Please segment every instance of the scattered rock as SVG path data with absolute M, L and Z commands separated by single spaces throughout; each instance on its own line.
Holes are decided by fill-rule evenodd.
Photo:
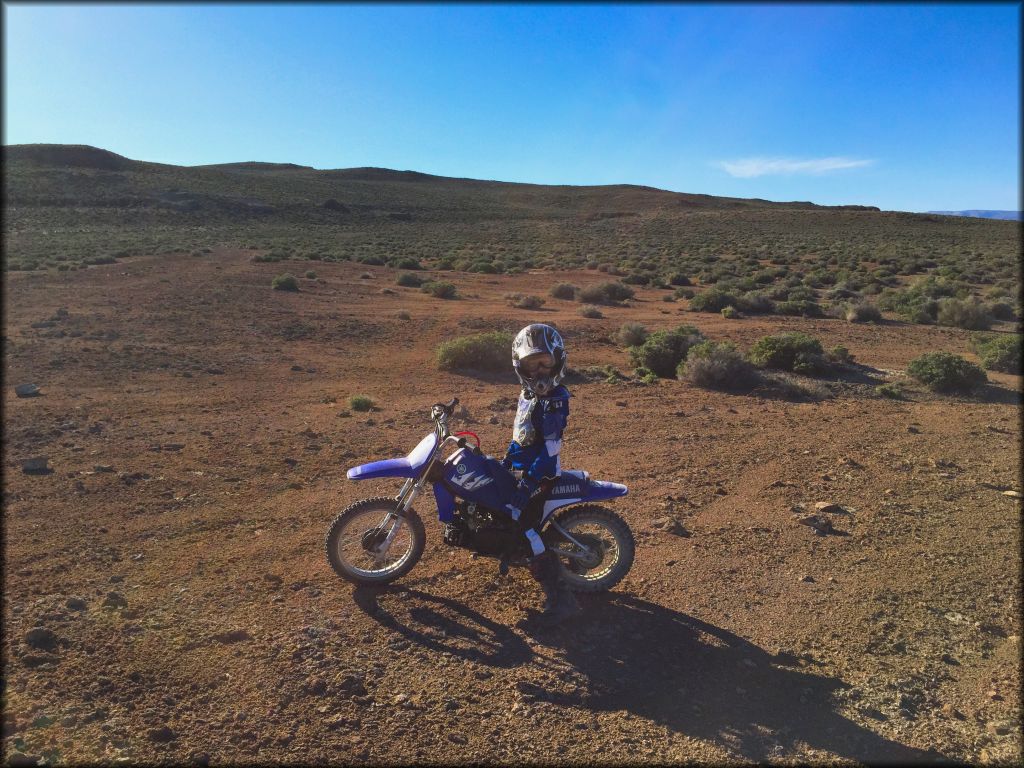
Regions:
M 93 471 L 97 473 L 113 473 L 115 470 L 113 466 L 109 465 L 105 465 L 99 464 L 100 465 L 95 465 Z
M 237 629 L 220 633 L 213 635 L 211 639 L 222 644 L 229 644 L 247 641 L 252 639 L 251 635 L 244 629 Z
M 53 654 L 52 653 L 31 653 L 23 655 L 20 659 L 22 665 L 28 668 L 38 668 L 53 667 L 60 661 L 59 657 Z
M 815 510 L 820 513 L 835 514 L 848 514 L 847 510 L 838 504 L 832 503 L 833 502 L 820 501 L 815 504 Z
M 920 431 L 917 427 L 913 426 L 908 426 L 907 428 L 907 432 L 913 434 L 918 434 L 921 432 Z
M 119 608 L 123 608 L 127 607 L 128 603 L 127 599 L 121 594 L 115 591 L 111 591 L 106 596 L 103 603 L 103 607 Z
M 348 674 L 335 684 L 342 696 L 351 698 L 354 697 L 367 695 L 367 691 L 364 684 L 364 678 L 358 675 Z
M 50 629 L 43 627 L 34 627 L 25 634 L 24 641 L 31 647 L 40 650 L 48 651 L 56 648 L 58 640 L 57 635 Z
M 40 755 L 26 754 L 19 751 L 14 751 L 7 759 L 7 765 L 13 768 L 23 768 L 29 766 L 36 767 L 43 759 Z
M 991 721 L 986 724 L 986 731 L 991 734 L 1000 736 L 1009 734 L 1014 730 L 1016 723 L 1011 720 L 1001 720 L 997 721 Z
M 64 605 L 71 610 L 81 611 L 86 609 L 87 605 L 86 601 L 84 599 L 77 597 L 69 597 Z
M 1009 497 L 1018 499 L 1022 496 L 1020 492 L 1015 490 L 1007 490 L 1002 493 L 1002 495 Z
M 676 518 L 669 516 L 654 519 L 651 524 L 652 528 L 668 533 L 679 536 L 688 537 L 689 533 L 683 525 Z
M 163 445 L 163 449 L 167 451 L 179 451 L 183 449 L 186 445 L 179 443 L 169 443 Z
M 461 734 L 457 733 L 448 733 L 447 737 L 452 743 L 463 745 L 468 743 L 467 737 Z
M 817 533 L 823 535 L 830 533 L 834 531 L 831 521 L 822 515 L 815 514 L 801 517 L 797 519 L 798 523 L 809 526 Z
M 169 727 L 165 725 L 157 728 L 152 728 L 147 731 L 147 737 L 150 741 L 158 743 L 167 743 L 173 741 L 177 738 L 177 734 Z
M 28 458 L 22 462 L 22 469 L 25 474 L 47 474 L 53 472 L 48 465 L 48 457 L 44 456 Z
M 15 388 L 16 397 L 22 398 L 40 396 L 40 390 L 37 385 L 30 383 L 17 385 Z
M 801 576 L 798 580 L 799 582 L 808 583 L 812 583 L 816 580 L 810 575 L 805 574 Z

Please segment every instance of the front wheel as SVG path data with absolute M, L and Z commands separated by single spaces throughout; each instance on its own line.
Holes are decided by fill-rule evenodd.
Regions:
M 566 538 L 552 525 L 545 530 L 545 541 L 553 551 L 587 555 L 582 559 L 561 555 L 563 578 L 574 592 L 597 592 L 609 590 L 621 581 L 631 568 L 635 555 L 635 542 L 630 528 L 622 518 L 608 508 L 592 504 L 586 504 L 568 508 L 555 514 L 554 521 L 587 549 L 583 554 L 578 547 Z
M 363 585 L 380 585 L 390 583 L 405 575 L 415 566 L 422 555 L 426 539 L 423 522 L 411 508 L 402 517 L 396 516 L 397 502 L 394 498 L 376 497 L 355 502 L 336 517 L 327 534 L 325 543 L 328 562 L 339 576 L 353 583 Z

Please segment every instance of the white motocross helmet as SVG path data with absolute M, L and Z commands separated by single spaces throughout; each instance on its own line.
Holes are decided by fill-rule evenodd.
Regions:
M 542 396 L 549 394 L 560 382 L 565 374 L 567 353 L 562 338 L 556 329 L 548 325 L 535 323 L 527 326 L 520 330 L 513 341 L 513 366 L 516 374 L 523 387 L 535 395 Z M 550 353 L 554 359 L 554 366 L 545 376 L 529 377 L 519 364 L 523 359 L 539 353 Z

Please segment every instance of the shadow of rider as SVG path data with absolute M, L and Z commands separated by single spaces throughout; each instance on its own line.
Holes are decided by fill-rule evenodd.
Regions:
M 687 615 L 635 597 L 616 593 L 584 597 L 583 617 L 563 629 L 543 636 L 544 644 L 562 650 L 565 661 L 556 661 L 563 674 L 545 677 L 542 685 L 522 682 L 517 686 L 525 697 L 588 712 L 625 711 L 663 725 L 674 732 L 721 745 L 743 759 L 761 762 L 814 750 L 873 765 L 954 762 L 933 751 L 925 751 L 894 741 L 854 722 L 837 711 L 836 692 L 852 687 L 837 678 L 820 675 L 802 666 L 807 661 L 783 654 L 773 655 L 733 633 Z M 420 647 L 492 667 L 508 669 L 554 663 L 535 654 L 519 633 L 454 600 L 415 589 L 400 587 L 388 589 L 356 588 L 355 602 L 368 616 Z

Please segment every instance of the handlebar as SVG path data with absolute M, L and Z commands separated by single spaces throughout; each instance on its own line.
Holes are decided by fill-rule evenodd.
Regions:
M 449 417 L 453 412 L 455 407 L 459 402 L 457 397 L 451 400 L 447 403 L 436 403 L 431 406 L 431 418 L 436 420 L 442 417 Z

